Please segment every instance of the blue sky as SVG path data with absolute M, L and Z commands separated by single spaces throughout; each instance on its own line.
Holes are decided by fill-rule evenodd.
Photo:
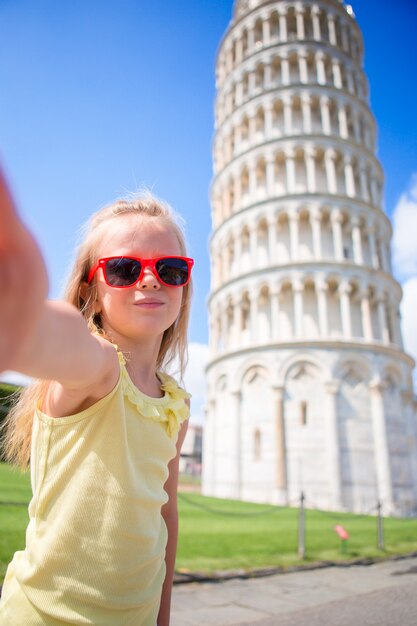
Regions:
M 212 173 L 211 144 L 213 135 L 214 71 L 216 50 L 232 15 L 232 0 L 88 0 L 0 0 L 0 155 L 22 215 L 37 235 L 49 266 L 52 298 L 59 295 L 77 237 L 77 231 L 92 212 L 113 199 L 146 184 L 175 207 L 186 220 L 190 254 L 195 256 L 195 299 L 190 331 L 191 342 L 207 343 L 206 299 L 209 289 L 208 239 L 210 231 L 209 187 Z M 352 2 L 365 42 L 365 67 L 371 86 L 371 105 L 379 127 L 378 154 L 386 174 L 386 210 L 391 215 L 401 195 L 410 187 L 413 173 L 417 171 L 417 37 L 417 4 L 412 0 L 399 0 L 389 3 L 378 0 L 357 0 Z

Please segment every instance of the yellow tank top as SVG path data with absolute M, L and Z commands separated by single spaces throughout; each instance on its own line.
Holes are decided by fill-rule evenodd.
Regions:
M 119 352 L 120 378 L 113 391 L 88 409 L 70 417 L 52 418 L 36 409 L 34 420 L 31 463 L 33 498 L 29 507 L 30 522 L 27 531 L 25 550 L 16 553 L 6 575 L 0 607 L 0 624 L 10 626 L 81 624 L 100 626 L 155 626 L 160 603 L 161 589 L 165 574 L 165 552 L 167 532 L 160 508 L 169 499 L 163 488 L 168 476 L 168 463 L 176 454 L 176 441 L 180 425 L 190 415 L 186 400 L 190 396 L 167 375 L 160 375 L 165 396 L 151 399 L 136 388 L 127 373 L 123 356 Z

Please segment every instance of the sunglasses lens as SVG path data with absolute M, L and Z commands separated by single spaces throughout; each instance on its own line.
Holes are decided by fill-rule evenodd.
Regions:
M 187 283 L 189 276 L 189 270 L 187 262 L 183 259 L 179 258 L 168 258 L 161 259 L 156 262 L 156 270 L 161 281 L 166 284 L 172 286 L 181 286 Z
M 119 258 L 108 260 L 105 266 L 105 276 L 108 283 L 112 286 L 126 286 L 133 285 L 139 278 L 141 270 L 141 265 L 139 261 L 133 259 L 121 257 Z

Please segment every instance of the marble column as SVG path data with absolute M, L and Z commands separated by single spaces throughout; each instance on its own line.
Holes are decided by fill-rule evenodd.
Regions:
M 295 211 L 290 211 L 288 214 L 289 223 L 290 239 L 290 245 L 291 261 L 297 261 L 299 256 L 299 214 Z
M 252 22 L 248 27 L 248 54 L 249 54 L 253 53 L 255 45 L 254 23 Z
M 362 324 L 364 339 L 368 342 L 372 342 L 374 338 L 373 335 L 371 312 L 369 293 L 368 289 L 363 287 L 360 293 L 361 305 L 361 310 Z
M 266 16 L 263 16 L 262 28 L 263 44 L 264 46 L 268 46 L 270 43 L 270 25 L 269 21 Z
M 221 351 L 225 351 L 227 348 L 228 325 L 227 309 L 225 305 L 221 310 L 220 315 L 220 321 L 221 329 L 220 333 Z
M 307 146 L 305 150 L 305 157 L 307 180 L 307 189 L 309 193 L 316 193 L 317 190 L 315 165 L 316 151 L 313 147 Z
M 377 298 L 377 305 L 378 319 L 380 334 L 381 341 L 388 346 L 390 342 L 389 337 L 389 333 L 387 323 L 385 304 L 385 300 L 382 294 L 379 294 Z
M 308 82 L 308 75 L 307 56 L 307 52 L 304 50 L 300 50 L 298 55 L 299 69 L 300 82 L 303 84 L 307 84 Z
M 308 94 L 302 94 L 301 97 L 302 112 L 303 122 L 303 132 L 306 134 L 311 134 L 312 130 L 311 115 L 311 96 Z
M 268 248 L 269 264 L 274 265 L 276 261 L 276 217 L 273 215 L 268 217 L 267 221 L 268 227 Z
M 239 500 L 242 496 L 242 439 L 241 416 L 241 409 L 242 395 L 240 390 L 236 390 L 231 392 L 233 407 L 233 411 L 235 419 L 235 433 L 231 440 L 235 445 L 234 454 L 231 455 L 235 457 L 234 466 L 236 469 L 234 484 L 234 495 L 233 497 Z
M 388 444 L 388 439 L 384 400 L 384 392 L 385 386 L 378 377 L 370 385 L 371 402 L 374 439 L 374 452 L 376 468 L 378 496 L 382 503 L 383 507 L 383 511 L 385 515 L 391 514 L 394 510 L 393 490 L 391 470 L 391 463 Z
M 320 23 L 319 19 L 320 11 L 319 7 L 315 5 L 313 5 L 311 9 L 312 22 L 313 26 L 313 38 L 317 41 L 321 41 Z
M 283 86 L 291 84 L 290 83 L 290 73 L 289 62 L 288 58 L 285 54 L 281 54 L 281 76 L 282 84 Z
M 235 266 L 235 270 L 234 275 L 239 275 L 239 272 L 242 255 L 242 243 L 241 232 L 237 229 L 233 231 L 235 250 L 235 257 L 236 261 Z
M 375 228 L 372 224 L 368 226 L 368 239 L 371 261 L 371 266 L 375 269 L 379 269 L 379 264 L 376 246 L 375 232 Z
M 275 484 L 278 491 L 280 502 L 284 504 L 287 498 L 287 482 L 286 459 L 286 442 L 285 431 L 284 408 L 284 388 L 280 386 L 273 386 L 273 398 L 275 409 L 275 423 L 276 445 L 276 475 Z
M 234 327 L 233 348 L 238 349 L 241 345 L 242 320 L 242 303 L 240 299 L 236 299 L 233 304 L 233 312 L 234 316 L 233 323 Z
M 369 200 L 369 196 L 367 180 L 367 175 L 366 168 L 364 164 L 361 164 L 360 167 L 359 172 L 359 176 L 361 192 L 361 197 L 363 201 L 368 202 Z
M 331 45 L 336 46 L 337 44 L 336 32 L 335 23 L 335 19 L 333 14 L 329 13 L 327 16 L 328 24 L 329 40 Z
M 326 96 L 320 96 L 320 102 L 321 118 L 323 134 L 328 135 L 332 134 L 331 133 L 330 108 L 330 99 Z
M 347 116 L 346 109 L 344 105 L 340 105 L 338 110 L 338 114 L 339 128 L 340 136 L 345 139 L 348 139 L 349 135 L 348 131 Z
M 402 336 L 401 325 L 401 315 L 398 304 L 394 305 L 394 331 L 395 343 L 402 349 L 404 348 Z
M 258 293 L 251 293 L 250 308 L 250 315 L 251 337 L 251 343 L 256 345 L 258 338 Z
M 267 193 L 270 197 L 274 195 L 275 185 L 275 174 L 274 169 L 275 171 L 274 159 L 272 155 L 268 155 L 266 158 L 266 177 Z
M 325 56 L 323 52 L 319 51 L 320 52 L 317 52 L 315 56 L 316 60 L 317 74 L 317 80 L 319 84 L 324 85 L 326 84 L 326 75 L 324 62 Z
M 257 230 L 256 223 L 251 222 L 249 229 L 249 247 L 251 263 L 254 270 L 257 268 Z
M 300 340 L 303 336 L 303 318 L 304 314 L 303 307 L 303 298 L 304 286 L 301 280 L 297 279 L 293 281 L 294 308 L 295 326 L 295 337 Z
M 297 39 L 300 40 L 304 40 L 305 38 L 304 12 L 304 7 L 300 6 L 296 6 L 296 19 Z
M 235 177 L 234 182 L 234 190 L 235 206 L 239 209 L 240 205 L 242 197 L 242 182 L 241 177 L 238 173 Z
M 204 407 L 204 420 L 205 428 L 204 433 L 206 441 L 211 441 L 211 447 L 205 445 L 203 450 L 204 466 L 203 472 L 205 484 L 209 486 L 210 493 L 215 493 L 216 479 L 215 471 L 216 467 L 216 456 L 215 452 L 216 448 L 216 404 L 215 400 L 209 397 Z M 209 455 L 206 450 L 211 450 Z
M 287 24 L 286 7 L 279 7 L 279 38 L 280 42 L 286 42 L 287 40 Z
M 359 216 L 354 216 L 352 219 L 352 232 L 353 254 L 354 260 L 356 264 L 361 265 L 363 264 L 362 237 L 361 234 L 361 222 Z
M 272 331 L 271 333 L 272 337 L 272 341 L 279 341 L 280 337 L 279 320 L 279 288 L 275 286 L 270 290 L 271 308 L 271 317 Z
M 315 208 L 310 211 L 310 218 L 312 231 L 313 245 L 313 252 L 315 260 L 322 260 L 322 253 L 321 230 L 321 224 L 322 214 L 320 210 Z
M 349 155 L 345 155 L 344 160 L 345 176 L 346 194 L 350 197 L 355 197 L 355 183 L 354 179 L 353 166 L 352 157 Z
M 318 315 L 320 334 L 322 338 L 328 338 L 328 307 L 327 303 L 328 283 L 323 279 L 317 279 L 315 284 L 316 286 L 317 299 Z
M 337 407 L 337 396 L 340 386 L 340 382 L 333 380 L 326 383 L 325 387 L 326 393 L 326 412 L 328 429 L 326 429 L 327 433 L 327 455 L 330 498 L 331 507 L 339 511 L 342 506 L 342 486 L 341 471 L 340 448 L 340 442 Z
M 332 148 L 328 148 L 325 152 L 324 158 L 328 192 L 332 194 L 337 194 L 337 186 L 336 169 L 335 162 L 337 155 L 336 151 Z
M 284 123 L 284 135 L 291 135 L 293 131 L 292 126 L 292 100 L 290 96 L 284 95 L 282 99 L 283 103 Z
M 255 161 L 251 160 L 248 164 L 249 180 L 249 194 L 252 199 L 255 195 L 256 193 L 257 182 L 256 177 L 256 165 Z
M 236 64 L 240 64 L 242 62 L 243 58 L 243 40 L 241 36 L 238 36 L 236 40 Z
M 272 134 L 273 123 L 272 118 L 273 113 L 272 112 L 272 104 L 271 102 L 267 102 L 264 106 L 265 133 L 265 137 L 270 138 Z
M 341 310 L 341 316 L 343 337 L 346 339 L 350 339 L 352 336 L 351 317 L 350 294 L 352 290 L 351 286 L 347 283 L 341 283 L 339 286 L 339 291 Z
M 287 193 L 291 194 L 295 192 L 296 183 L 295 176 L 295 152 L 292 150 L 286 150 L 285 153 L 286 175 L 286 179 Z
M 347 24 L 345 23 L 341 23 L 340 27 L 341 31 L 341 39 L 342 47 L 344 51 L 348 52 L 348 47 L 347 28 Z

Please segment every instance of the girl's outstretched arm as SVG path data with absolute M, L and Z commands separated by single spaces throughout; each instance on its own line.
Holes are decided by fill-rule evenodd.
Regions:
M 166 575 L 162 590 L 161 600 L 157 623 L 157 626 L 169 626 L 170 620 L 172 587 L 173 583 L 177 547 L 178 533 L 178 519 L 177 496 L 180 453 L 188 427 L 188 420 L 181 425 L 176 446 L 177 450 L 176 456 L 169 464 L 169 477 L 164 487 L 169 499 L 167 503 L 162 507 L 162 515 L 165 521 L 168 532 L 168 537 L 165 560 L 166 566 Z
M 85 396 L 90 395 L 90 387 L 95 385 L 95 392 L 99 395 L 106 393 L 116 381 L 118 373 L 117 355 L 111 345 L 92 336 L 81 313 L 73 306 L 64 302 L 50 302 L 46 300 L 48 284 L 45 264 L 35 239 L 19 218 L 4 179 L 0 172 L 0 371 L 9 368 L 37 378 L 57 380 L 68 389 L 85 390 Z M 96 385 L 103 381 L 104 387 Z
M 12 366 L 13 361 L 18 357 L 37 323 L 47 294 L 48 284 L 45 266 L 39 249 L 33 237 L 21 221 L 18 216 L 3 176 L 0 170 L 0 371 Z

